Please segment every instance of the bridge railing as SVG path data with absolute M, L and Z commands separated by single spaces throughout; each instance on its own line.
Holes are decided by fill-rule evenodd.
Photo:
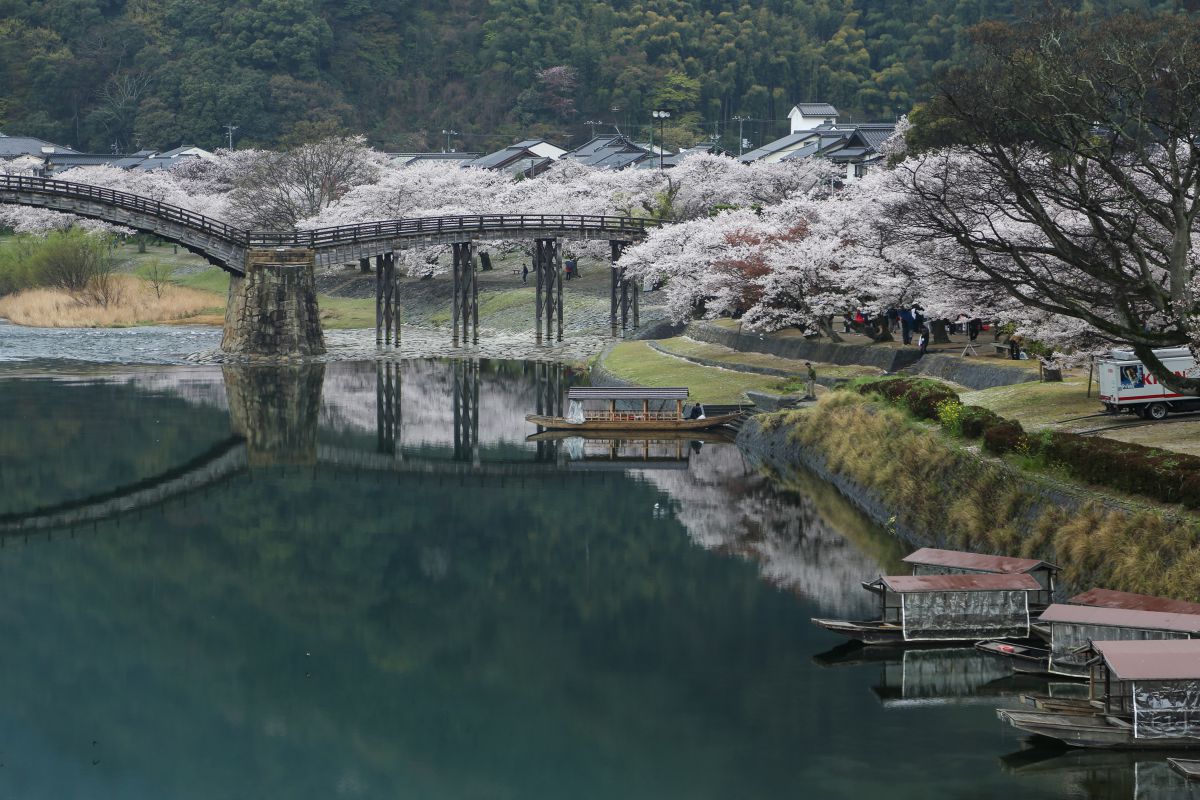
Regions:
M 27 192 L 67 198 L 89 200 L 127 210 L 145 213 L 242 246 L 247 246 L 248 234 L 245 230 L 183 208 L 133 194 L 85 184 L 33 177 L 4 175 L 0 177 L 0 191 Z
M 536 214 L 488 215 L 412 218 L 285 232 L 249 231 L 186 209 L 133 194 L 85 184 L 35 177 L 0 175 L 0 191 L 22 192 L 92 201 L 169 221 L 243 247 L 305 247 L 315 249 L 401 238 L 419 238 L 423 236 L 461 235 L 467 239 L 473 234 L 490 232 L 512 233 L 518 237 L 524 232 L 582 232 L 641 238 L 650 229 L 662 225 L 658 220 L 629 217 L 593 215 L 540 215 Z
M 461 233 L 464 237 L 483 232 L 511 232 L 518 235 L 526 231 L 575 231 L 642 236 L 650 229 L 662 224 L 655 220 L 627 217 L 588 215 L 522 215 L 483 215 L 413 218 L 278 233 L 254 231 L 249 233 L 250 246 L 294 246 L 318 249 L 340 245 L 400 238 L 418 238 L 425 235 L 453 235 Z

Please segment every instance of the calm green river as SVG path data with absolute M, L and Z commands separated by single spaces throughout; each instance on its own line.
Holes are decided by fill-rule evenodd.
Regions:
M 1068 752 L 1025 741 L 995 718 L 994 708 L 1046 683 L 1020 683 L 971 650 L 852 650 L 808 622 L 813 615 L 866 615 L 860 580 L 893 569 L 906 550 L 816 480 L 777 491 L 728 442 L 531 442 L 524 414 L 555 405 L 574 376 L 558 368 L 517 362 L 407 361 L 389 368 L 350 362 L 299 370 L 192 367 L 125 368 L 10 364 L 0 381 L 0 798 L 113 799 L 333 798 L 630 799 L 639 798 L 1167 798 L 1192 796 L 1158 756 Z

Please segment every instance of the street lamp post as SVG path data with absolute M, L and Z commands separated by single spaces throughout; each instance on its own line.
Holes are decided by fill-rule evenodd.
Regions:
M 665 120 L 671 116 L 670 111 L 664 110 L 653 110 L 652 117 L 658 120 L 660 129 L 660 172 L 664 167 L 665 133 Z

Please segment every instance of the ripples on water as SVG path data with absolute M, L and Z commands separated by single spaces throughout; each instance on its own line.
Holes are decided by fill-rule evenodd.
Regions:
M 815 480 L 793 493 L 777 493 L 730 444 L 527 443 L 524 417 L 547 391 L 579 377 L 543 363 L 427 361 L 340 363 L 290 370 L 221 367 L 46 369 L 28 361 L 0 390 L 0 540 L 0 796 L 113 798 L 318 797 L 522 798 L 931 797 L 1113 798 L 1189 796 L 1158 759 L 1029 749 L 995 720 L 993 708 L 1030 689 L 969 649 L 849 649 L 807 622 L 812 614 L 869 614 L 857 581 L 895 567 L 903 548 Z M 213 333 L 210 329 L 173 329 L 171 343 L 105 332 L 101 347 L 170 357 Z M 96 353 L 89 337 L 72 331 L 72 353 Z M 53 531 L 13 531 L 33 518 L 57 523 Z

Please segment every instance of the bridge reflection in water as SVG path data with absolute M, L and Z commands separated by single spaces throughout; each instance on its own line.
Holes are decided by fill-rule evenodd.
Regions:
M 414 362 L 385 361 L 355 368 L 374 368 L 374 447 L 358 445 L 362 437 L 324 441 L 319 434 L 327 375 L 325 364 L 226 366 L 221 368 L 231 435 L 200 454 L 159 473 L 110 490 L 22 512 L 0 515 L 0 537 L 76 528 L 143 511 L 206 490 L 244 474 L 262 470 L 306 469 L 335 477 L 340 473 L 382 476 L 390 474 L 440 483 L 451 479 L 463 485 L 504 485 L 506 481 L 578 481 L 585 472 L 642 469 L 686 468 L 693 447 L 685 441 L 586 441 L 546 435 L 485 443 L 481 439 L 482 399 L 503 409 L 504 418 L 496 422 L 509 435 L 521 430 L 525 412 L 562 415 L 564 394 L 573 378 L 561 364 L 455 360 L 441 363 L 438 376 L 414 371 L 413 379 L 426 383 L 432 379 L 448 382 L 449 387 L 424 386 L 410 400 L 420 405 L 426 419 L 418 426 L 418 441 L 406 447 L 403 378 L 406 366 L 416 369 Z M 434 415 L 452 422 L 449 447 L 429 445 L 429 402 L 435 397 L 444 397 L 451 407 Z M 496 398 L 497 386 L 485 386 L 485 377 L 497 381 L 503 370 L 518 370 L 521 384 L 533 390 Z M 354 430 L 363 432 L 370 424 L 361 392 L 351 401 Z

